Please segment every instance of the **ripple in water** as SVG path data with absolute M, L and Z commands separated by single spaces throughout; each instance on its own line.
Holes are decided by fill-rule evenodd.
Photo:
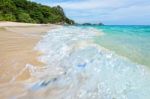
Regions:
M 112 52 L 105 49 L 98 45 L 93 43 L 92 40 L 100 31 L 96 30 L 92 28 L 86 28 L 86 29 L 78 27 L 63 27 L 49 31 L 49 33 L 42 38 L 44 39 L 40 41 L 36 47 L 36 49 L 41 51 L 45 54 L 39 58 L 42 62 L 46 63 L 46 67 L 45 71 L 41 72 L 39 79 L 40 81 L 35 83 L 30 87 L 32 91 L 45 90 L 45 92 L 49 90 L 57 89 L 57 91 L 53 92 L 53 99 L 150 99 L 150 75 L 149 70 L 145 67 L 141 65 L 136 64 L 123 57 L 119 56 Z M 56 68 L 61 68 L 64 72 L 56 76 L 53 76 L 49 74 L 52 70 L 53 71 L 51 67 Z M 43 98 L 52 98 L 51 94 L 44 94 Z

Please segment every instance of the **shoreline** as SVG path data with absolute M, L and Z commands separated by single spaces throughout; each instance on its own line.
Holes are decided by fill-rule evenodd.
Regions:
M 54 25 L 42 25 L 38 24 L 33 26 L 32 24 L 28 24 L 8 22 L 6 23 L 5 21 L 4 23 L 0 22 L 0 34 L 1 32 L 0 39 L 0 47 L 1 45 L 0 52 L 0 63 L 1 68 L 0 73 L 3 79 L 0 80 L 0 84 L 3 83 L 10 81 L 12 78 L 13 77 L 8 77 L 10 75 L 7 75 L 7 77 L 3 77 L 2 76 L 5 75 L 6 71 L 9 72 L 9 70 L 14 73 L 14 75 L 20 71 L 26 64 L 31 64 L 37 66 L 37 65 L 41 66 L 42 63 L 37 60 L 37 58 L 41 53 L 34 50 L 34 48 L 35 46 L 44 34 L 51 29 L 57 27 Z M 23 74 L 22 77 L 16 77 L 21 80 L 24 80 L 26 79 L 30 76 L 29 71 L 25 71 L 28 72 L 28 73 Z M 8 69 L 12 67 L 12 68 L 15 66 L 17 67 L 15 68 L 23 67 L 17 70 L 16 68 L 14 72 L 13 70 L 14 69 Z M 7 25 L 9 24 L 7 23 L 13 23 L 11 24 Z M 21 26 L 19 25 L 22 24 Z M 11 74 L 10 76 L 12 76 Z M 9 27 L 10 26 L 12 27 Z M 28 77 L 27 76 L 28 74 Z
M 9 27 L 20 26 L 18 27 L 23 26 L 49 26 L 54 24 L 41 24 L 29 23 L 15 22 L 4 21 L 0 21 L 0 27 Z
M 24 87 L 19 84 L 17 84 L 15 83 L 20 83 L 34 78 L 30 72 L 29 68 L 27 68 L 27 64 L 30 64 L 37 68 L 40 67 L 44 66 L 44 63 L 43 63 L 36 59 L 43 53 L 34 50 L 34 48 L 35 46 L 45 33 L 49 31 L 50 29 L 57 28 L 57 26 L 56 25 L 48 24 L 30 24 L 26 23 L 8 22 L 0 22 L 0 47 L 1 45 L 0 52 L 0 68 L 1 66 L 0 73 L 0 89 L 1 93 L 0 98 L 4 99 L 10 97 L 8 96 L 13 96 L 19 92 L 19 93 L 22 92 L 23 88 Z M 9 89 L 10 90 L 9 94 L 6 95 L 6 93 Z M 15 89 L 14 86 L 14 84 L 15 85 Z
M 25 99 L 29 97 L 41 97 L 38 99 L 49 98 L 57 98 L 55 99 L 70 97 L 75 96 L 76 98 L 87 99 L 91 99 L 90 95 L 93 94 L 93 96 L 100 98 L 103 94 L 102 92 L 99 96 L 100 91 L 107 93 L 106 89 L 110 89 L 110 92 L 117 92 L 114 94 L 110 94 L 110 96 L 104 96 L 106 98 L 113 98 L 113 95 L 118 96 L 120 95 L 120 91 L 121 90 L 130 90 L 130 88 L 137 88 L 136 91 L 127 91 L 127 95 L 136 95 L 134 94 L 139 93 L 139 96 L 144 96 L 140 93 L 143 88 L 147 91 L 142 90 L 146 93 L 147 92 L 149 93 L 148 89 L 145 89 L 150 85 L 149 80 L 150 82 L 150 75 L 149 71 L 142 66 L 131 61 L 117 54 L 113 53 L 113 51 L 109 50 L 98 45 L 93 42 L 90 43 L 93 39 L 97 33 L 91 29 L 75 27 L 73 28 L 67 27 L 63 27 L 65 28 L 55 30 L 51 32 L 44 36 L 44 37 L 37 46 L 37 49 L 44 53 L 40 59 L 47 64 L 47 68 L 38 75 L 42 75 L 41 79 L 36 83 L 35 82 L 31 88 L 30 86 L 29 92 L 21 99 Z M 51 75 L 53 68 L 57 68 L 57 70 L 63 69 L 62 75 Z M 121 95 L 126 95 L 123 91 Z M 85 91 L 85 94 L 82 94 L 83 90 Z M 62 31 L 66 31 L 63 33 L 62 35 Z M 115 81 L 118 84 L 114 84 Z M 130 94 L 130 92 L 133 92 L 133 94 Z M 77 97 L 81 95 L 83 97 Z M 94 80 L 94 85 L 93 83 Z
M 134 96 L 138 92 L 139 96 L 145 98 L 141 92 L 141 89 L 149 98 L 150 73 L 149 68 L 144 66 L 145 65 L 138 64 L 129 59 L 114 52 L 110 49 L 104 47 L 95 42 L 95 37 L 102 35 L 102 31 L 98 31 L 93 28 L 69 27 L 64 27 L 60 28 L 54 25 L 50 26 L 5 26 L 4 28 L 0 28 L 0 47 L 1 45 L 0 54 L 0 67 L 3 67 L 0 70 L 0 89 L 1 93 L 0 98 L 5 99 L 12 98 L 27 99 L 40 98 L 38 99 L 49 98 L 56 98 L 56 99 L 75 96 L 77 98 L 84 98 L 99 97 L 103 96 L 103 93 L 99 94 L 100 91 L 107 93 L 107 88 L 112 92 L 116 92 L 115 94 L 111 94 L 108 96 L 104 96 L 104 98 L 108 98 L 121 95 L 121 96 L 128 95 Z M 127 90 L 127 93 L 121 92 L 120 94 L 120 90 Z M 134 87 L 137 90 L 129 90 Z M 82 95 L 83 90 L 87 93 Z M 52 32 L 48 30 L 53 29 Z M 118 84 L 114 84 L 115 81 Z M 93 96 L 89 95 L 93 94 Z M 129 93 L 132 92 L 132 94 Z

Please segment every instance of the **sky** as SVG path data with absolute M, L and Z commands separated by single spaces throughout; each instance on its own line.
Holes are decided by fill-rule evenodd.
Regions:
M 74 20 L 75 22 L 80 23 L 84 23 L 88 22 L 93 23 L 97 23 L 101 22 L 107 25 L 150 25 L 150 0 L 31 0 L 33 1 L 44 4 L 50 6 L 54 6 L 59 5 L 63 8 L 66 15 L 68 17 Z

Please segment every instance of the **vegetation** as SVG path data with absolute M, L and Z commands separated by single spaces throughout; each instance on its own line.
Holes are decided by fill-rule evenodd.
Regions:
M 43 5 L 33 2 L 26 0 L 0 0 L 0 21 L 14 21 L 18 22 L 35 23 L 49 23 L 66 24 L 74 24 L 74 22 L 75 21 L 71 20 L 65 16 L 63 9 L 59 6 L 54 7 L 50 7 L 45 5 Z

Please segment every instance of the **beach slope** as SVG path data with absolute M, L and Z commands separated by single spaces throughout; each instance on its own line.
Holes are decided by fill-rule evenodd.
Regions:
M 1 66 L 0 73 L 0 89 L 1 93 L 0 98 L 3 99 L 9 96 L 23 92 L 20 90 L 22 90 L 20 85 L 15 83 L 25 81 L 31 79 L 31 75 L 29 70 L 27 67 L 28 64 L 33 65 L 38 67 L 43 66 L 43 63 L 39 62 L 37 59 L 37 58 L 41 53 L 34 50 L 34 48 L 37 43 L 46 32 L 53 28 L 57 28 L 56 27 L 55 25 L 48 24 L 30 24 L 26 23 L 8 22 L 0 22 L 0 68 Z M 8 89 L 11 92 L 6 94 L 5 95 L 5 91 L 6 93 Z M 16 86 L 13 85 L 16 84 Z

